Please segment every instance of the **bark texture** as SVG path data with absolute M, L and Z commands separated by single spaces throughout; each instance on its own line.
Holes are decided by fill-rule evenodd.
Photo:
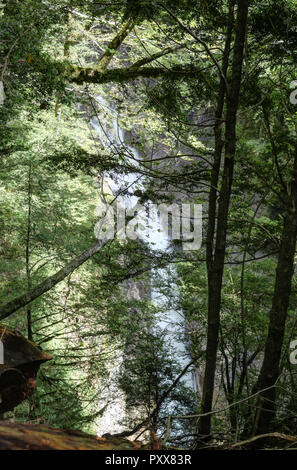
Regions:
M 208 324 L 206 358 L 206 363 L 203 387 L 202 406 L 202 413 L 209 413 L 212 408 L 218 343 L 218 339 L 220 323 L 221 291 L 225 257 L 228 215 L 233 179 L 234 160 L 236 147 L 236 124 L 241 84 L 242 68 L 247 27 L 248 12 L 249 0 L 238 0 L 237 5 L 237 15 L 231 79 L 228 85 L 226 104 L 225 149 L 224 165 L 218 212 L 218 216 L 214 257 L 209 274 L 208 284 L 209 288 L 208 301 Z M 209 436 L 211 431 L 211 414 L 202 417 L 199 426 L 199 430 L 202 437 Z
M 292 278 L 294 271 L 294 260 L 296 248 L 297 232 L 297 144 L 296 146 L 289 192 L 287 196 L 287 204 L 282 233 L 281 242 L 276 273 L 274 292 L 270 314 L 269 328 L 265 346 L 263 363 L 257 383 L 255 387 L 255 391 L 267 389 L 265 392 L 261 393 L 258 404 L 258 411 L 254 423 L 253 434 L 261 434 L 269 432 L 273 425 L 273 421 L 276 411 L 276 389 L 275 385 L 279 376 L 280 370 L 280 362 L 285 330 L 286 321 L 291 291 Z

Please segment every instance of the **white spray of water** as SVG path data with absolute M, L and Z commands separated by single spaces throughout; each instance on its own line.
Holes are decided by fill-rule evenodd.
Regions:
M 154 331 L 164 333 L 169 353 L 183 370 L 190 361 L 189 352 L 186 347 L 183 338 L 186 328 L 186 322 L 181 309 L 167 309 L 168 298 L 152 285 L 151 294 L 152 301 L 159 311 Z M 115 152 L 122 152 L 126 155 L 131 157 L 135 165 L 140 158 L 137 149 L 126 143 L 123 129 L 119 125 L 117 113 L 101 95 L 96 97 L 99 107 L 99 112 L 97 117 L 92 118 L 91 123 L 104 147 Z M 133 171 L 126 174 L 116 174 L 112 172 L 103 176 L 114 194 L 122 194 L 118 198 L 126 208 L 131 209 L 137 205 L 138 199 L 133 193 L 137 189 L 144 189 L 143 180 L 138 173 Z M 142 220 L 146 227 L 146 231 L 140 235 L 140 239 L 146 237 L 152 249 L 164 251 L 168 250 L 168 242 L 166 230 L 160 223 L 158 213 L 150 209 L 149 224 L 146 213 L 143 214 Z M 113 403 L 112 408 L 107 411 L 109 417 L 105 424 L 108 432 L 114 432 L 111 428 L 111 420 L 116 417 L 119 422 L 123 417 L 124 410 L 120 408 L 124 397 L 120 396 L 117 403 Z M 174 295 L 178 297 L 178 287 L 169 280 L 176 272 L 172 266 L 169 270 L 159 268 L 155 274 L 167 282 Z M 189 371 L 182 377 L 182 383 L 192 389 L 199 392 L 199 380 L 196 375 Z M 112 375 L 116 378 L 117 368 Z M 101 418 L 100 425 L 101 431 L 103 422 Z M 116 432 L 120 431 L 120 428 L 115 427 Z

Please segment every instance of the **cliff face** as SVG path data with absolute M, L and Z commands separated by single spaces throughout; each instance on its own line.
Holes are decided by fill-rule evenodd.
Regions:
M 38 370 L 41 364 L 51 359 L 51 356 L 42 352 L 36 344 L 28 340 L 22 335 L 1 324 L 0 327 L 0 334 L 1 348 L 3 352 L 0 363 L 0 414 L 11 410 L 29 396 L 35 389 L 35 382 Z

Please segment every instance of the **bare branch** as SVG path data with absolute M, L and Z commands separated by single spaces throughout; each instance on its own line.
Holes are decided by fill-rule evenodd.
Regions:
M 43 281 L 35 287 L 26 293 L 7 303 L 1 306 L 0 307 L 0 319 L 2 320 L 8 317 L 19 309 L 25 306 L 51 289 L 85 262 L 104 247 L 107 242 L 103 242 L 99 240 L 85 251 L 72 260 L 72 261 L 57 272 Z

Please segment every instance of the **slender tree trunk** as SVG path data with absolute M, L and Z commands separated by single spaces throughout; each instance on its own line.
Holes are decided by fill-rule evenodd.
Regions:
M 31 183 L 32 173 L 32 164 L 30 161 L 29 165 L 28 176 L 28 203 L 27 226 L 26 250 L 26 265 L 27 285 L 29 292 L 32 288 L 31 274 L 30 267 L 30 255 L 31 233 L 31 218 L 32 206 L 31 208 L 32 200 L 32 187 Z M 31 307 L 32 306 L 28 305 L 27 310 L 27 328 L 28 340 L 33 341 L 32 327 L 31 322 Z
M 208 287 L 209 285 L 208 302 L 208 324 L 206 358 L 206 362 L 202 402 L 202 413 L 208 413 L 212 410 L 218 341 L 220 322 L 221 293 L 226 247 L 227 222 L 233 177 L 234 159 L 236 147 L 236 123 L 241 83 L 242 69 L 244 50 L 247 28 L 248 10 L 249 0 L 238 0 L 236 27 L 231 80 L 228 86 L 225 133 L 225 152 L 223 176 L 219 203 L 215 250 L 214 257 L 209 274 Z M 199 430 L 202 437 L 210 435 L 211 427 L 211 415 L 206 415 L 201 418 Z
M 30 160 L 29 164 L 28 175 L 28 193 L 27 197 L 28 201 L 27 224 L 26 250 L 26 266 L 27 284 L 28 292 L 32 289 L 32 285 L 30 265 L 31 243 L 31 233 L 32 223 L 31 219 L 32 215 L 32 163 Z M 28 340 L 33 341 L 32 322 L 32 315 L 31 306 L 32 305 L 28 304 L 27 309 L 27 332 Z M 29 411 L 28 417 L 30 421 L 35 418 L 36 404 L 33 396 L 28 397 Z
M 208 225 L 206 243 L 207 257 L 206 255 L 208 273 L 212 272 L 211 271 L 213 260 L 213 248 L 215 229 L 217 202 L 218 188 L 217 190 L 223 148 L 224 144 L 223 137 L 223 121 L 226 87 L 226 82 L 224 79 L 227 75 L 232 37 L 232 33 L 234 24 L 234 6 L 235 0 L 231 0 L 229 8 L 229 18 L 226 37 L 223 60 L 222 69 L 223 77 L 220 78 L 220 84 L 215 116 L 214 132 L 215 144 L 214 162 L 212 167 L 211 176 L 211 186 L 209 195 L 208 214 Z
M 288 199 L 284 221 L 277 267 L 272 306 L 270 313 L 270 319 L 268 333 L 265 346 L 264 357 L 262 366 L 257 383 L 254 389 L 255 392 L 268 388 L 265 392 L 261 393 L 258 404 L 258 412 L 254 423 L 253 434 L 263 434 L 269 432 L 272 427 L 276 411 L 276 390 L 275 385 L 280 373 L 279 367 L 284 336 L 287 313 L 290 299 L 292 278 L 294 271 L 294 258 L 296 249 L 297 231 L 297 144 L 296 144 L 294 161 Z

